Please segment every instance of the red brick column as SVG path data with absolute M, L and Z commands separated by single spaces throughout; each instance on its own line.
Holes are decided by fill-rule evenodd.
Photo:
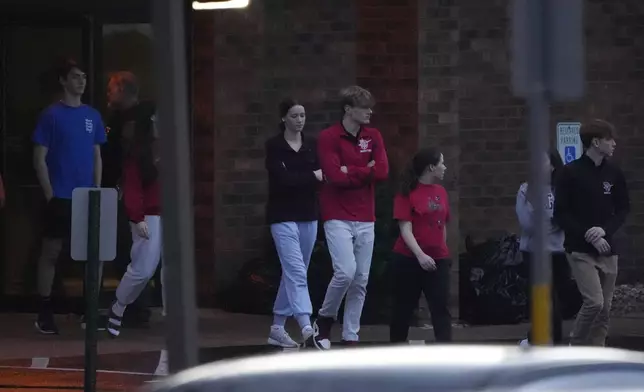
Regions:
M 267 138 L 276 134 L 279 120 L 277 109 L 280 100 L 291 95 L 303 103 L 307 111 L 306 132 L 313 134 L 338 119 L 337 93 L 341 87 L 355 82 L 354 7 L 344 0 L 302 0 L 284 2 L 252 1 L 247 9 L 215 12 L 214 37 L 214 83 L 210 86 L 214 91 L 215 178 L 214 213 L 215 230 L 211 235 L 215 248 L 215 280 L 211 283 L 219 290 L 224 289 L 234 281 L 240 268 L 251 259 L 271 257 L 271 240 L 264 215 L 267 188 L 264 164 L 264 144 Z
M 461 220 L 460 199 L 461 193 L 459 185 L 461 154 L 459 112 L 459 88 L 460 84 L 459 63 L 459 42 L 461 38 L 459 34 L 458 8 L 453 1 L 418 0 L 419 8 L 418 14 L 419 32 L 418 50 L 419 54 L 419 115 L 418 119 L 419 133 L 419 145 L 424 146 L 434 146 L 443 152 L 447 170 L 444 184 L 448 191 L 450 200 L 451 220 L 448 226 L 448 244 L 452 258 L 452 303 L 455 307 L 458 302 L 459 255 L 461 248 Z
M 388 151 L 389 158 L 395 170 L 400 170 L 409 158 L 409 154 L 418 148 L 418 19 L 418 0 L 401 0 L 394 2 L 384 2 L 380 0 L 358 0 L 357 4 L 356 17 L 356 62 L 357 84 L 370 90 L 375 96 L 377 103 L 374 114 L 374 122 L 381 129 Z
M 214 217 L 214 176 L 215 162 L 213 158 L 215 145 L 214 120 L 214 35 L 213 14 L 208 12 L 193 12 L 192 55 L 193 106 L 192 110 L 193 122 L 193 161 L 194 205 L 196 281 L 199 306 L 209 306 L 213 304 L 214 294 L 213 286 L 214 274 L 214 245 L 213 241 Z

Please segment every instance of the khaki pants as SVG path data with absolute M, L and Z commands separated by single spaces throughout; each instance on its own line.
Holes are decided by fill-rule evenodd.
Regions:
M 608 331 L 610 310 L 614 291 L 618 268 L 618 256 L 597 256 L 574 252 L 566 255 L 583 301 L 583 303 L 575 321 L 571 335 L 571 345 L 581 345 L 604 346 Z

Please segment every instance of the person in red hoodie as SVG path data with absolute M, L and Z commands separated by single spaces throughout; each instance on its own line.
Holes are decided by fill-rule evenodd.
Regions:
M 394 199 L 394 218 L 399 222 L 400 234 L 393 248 L 392 272 L 393 288 L 393 307 L 390 328 L 390 342 L 395 343 L 406 343 L 412 314 L 418 305 L 420 293 L 424 292 L 430 311 L 436 342 L 448 342 L 452 341 L 451 318 L 449 309 L 450 279 L 450 265 L 449 252 L 446 241 L 450 213 L 447 190 L 437 182 L 442 181 L 446 169 L 443 156 L 437 149 L 429 148 L 420 151 L 415 155 L 402 178 L 400 191 Z
M 110 336 L 115 337 L 119 336 L 125 309 L 136 300 L 155 273 L 157 269 L 162 256 L 162 230 L 159 175 L 158 167 L 159 157 L 156 143 L 158 136 L 155 124 L 155 116 L 152 122 L 143 123 L 136 129 L 130 146 L 128 146 L 123 166 L 122 183 L 122 188 L 125 210 L 130 222 L 133 243 L 131 250 L 131 261 L 116 291 L 116 299 L 112 305 L 108 319 L 107 330 Z
M 374 243 L 375 202 L 374 198 L 375 182 L 384 180 L 388 177 L 389 165 L 382 136 L 376 128 L 369 127 L 374 99 L 369 91 L 358 86 L 350 86 L 340 92 L 343 117 L 342 121 L 322 131 L 318 141 L 318 154 L 322 171 L 327 178 L 320 192 L 320 207 L 326 239 L 333 266 L 334 273 L 314 327 L 318 334 L 314 341 L 318 349 L 330 349 L 330 333 L 345 295 L 342 341 L 346 346 L 356 344 L 359 339 L 360 320 L 366 294 Z

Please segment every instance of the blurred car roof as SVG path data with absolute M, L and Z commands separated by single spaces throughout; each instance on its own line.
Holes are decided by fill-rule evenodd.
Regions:
M 580 389 L 625 391 L 631 386 L 639 385 L 639 390 L 644 390 L 644 354 L 620 349 L 581 347 L 537 347 L 523 348 L 511 346 L 479 345 L 435 345 L 348 349 L 320 352 L 282 353 L 202 365 L 170 377 L 153 387 L 154 391 L 234 391 L 252 392 L 256 391 L 305 392 L 330 391 L 336 392 L 383 391 L 434 391 L 525 390 Z M 540 384 L 548 389 L 539 389 Z

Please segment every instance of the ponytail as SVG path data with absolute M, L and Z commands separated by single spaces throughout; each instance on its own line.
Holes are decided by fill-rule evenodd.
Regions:
M 418 185 L 419 179 L 430 165 L 436 165 L 440 162 L 442 155 L 437 149 L 431 148 L 425 148 L 416 153 L 401 175 L 400 186 L 400 193 L 404 196 L 408 196 Z

